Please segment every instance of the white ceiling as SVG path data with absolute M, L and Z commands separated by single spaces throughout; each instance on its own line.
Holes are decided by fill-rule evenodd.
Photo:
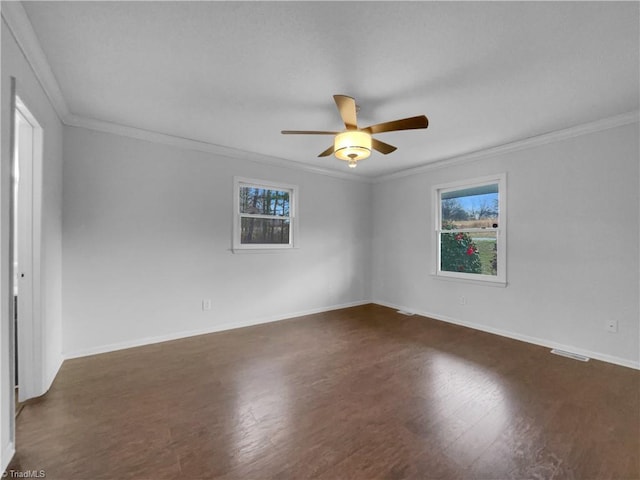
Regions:
M 339 93 L 356 97 L 360 126 L 422 114 L 430 119 L 429 129 L 379 134 L 378 138 L 399 148 L 388 156 L 375 153 L 353 172 L 370 178 L 624 113 L 639 110 L 639 2 L 24 2 L 23 4 L 72 115 L 163 133 L 295 161 L 311 166 L 347 171 L 346 164 L 331 157 L 315 157 L 332 143 L 331 137 L 280 135 L 282 129 L 339 130 L 342 125 L 331 95 Z

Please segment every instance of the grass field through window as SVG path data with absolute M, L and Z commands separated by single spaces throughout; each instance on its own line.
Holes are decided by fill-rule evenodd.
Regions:
M 474 244 L 477 248 L 481 263 L 481 273 L 487 275 L 495 275 L 495 271 L 492 270 L 491 262 L 495 258 L 496 254 L 495 246 L 496 242 L 495 238 L 493 239 L 478 237 L 473 237 Z

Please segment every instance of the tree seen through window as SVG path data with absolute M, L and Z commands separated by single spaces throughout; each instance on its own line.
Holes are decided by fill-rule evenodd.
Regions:
M 254 186 L 242 186 L 239 193 L 241 224 L 241 244 L 288 244 L 290 240 L 290 192 L 286 190 L 271 189 Z

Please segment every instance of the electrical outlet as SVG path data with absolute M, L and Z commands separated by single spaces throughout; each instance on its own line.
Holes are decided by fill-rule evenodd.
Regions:
M 459 298 L 458 296 L 458 301 L 459 305 L 465 305 L 467 304 L 467 300 L 465 296 L 460 296 Z
M 617 333 L 618 331 L 618 321 L 613 319 L 610 319 L 606 321 L 605 325 L 606 331 L 610 332 L 611 333 Z
M 212 303 L 211 299 L 203 299 L 202 304 L 202 309 L 203 311 L 207 311 L 212 309 Z

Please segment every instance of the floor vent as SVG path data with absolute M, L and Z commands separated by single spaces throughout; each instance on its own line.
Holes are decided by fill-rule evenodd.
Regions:
M 397 313 L 408 316 L 411 316 L 416 315 L 412 312 L 407 311 L 403 310 L 397 310 Z
M 551 353 L 584 362 L 588 362 L 589 361 L 589 357 L 588 357 L 574 353 L 556 349 L 551 349 Z

